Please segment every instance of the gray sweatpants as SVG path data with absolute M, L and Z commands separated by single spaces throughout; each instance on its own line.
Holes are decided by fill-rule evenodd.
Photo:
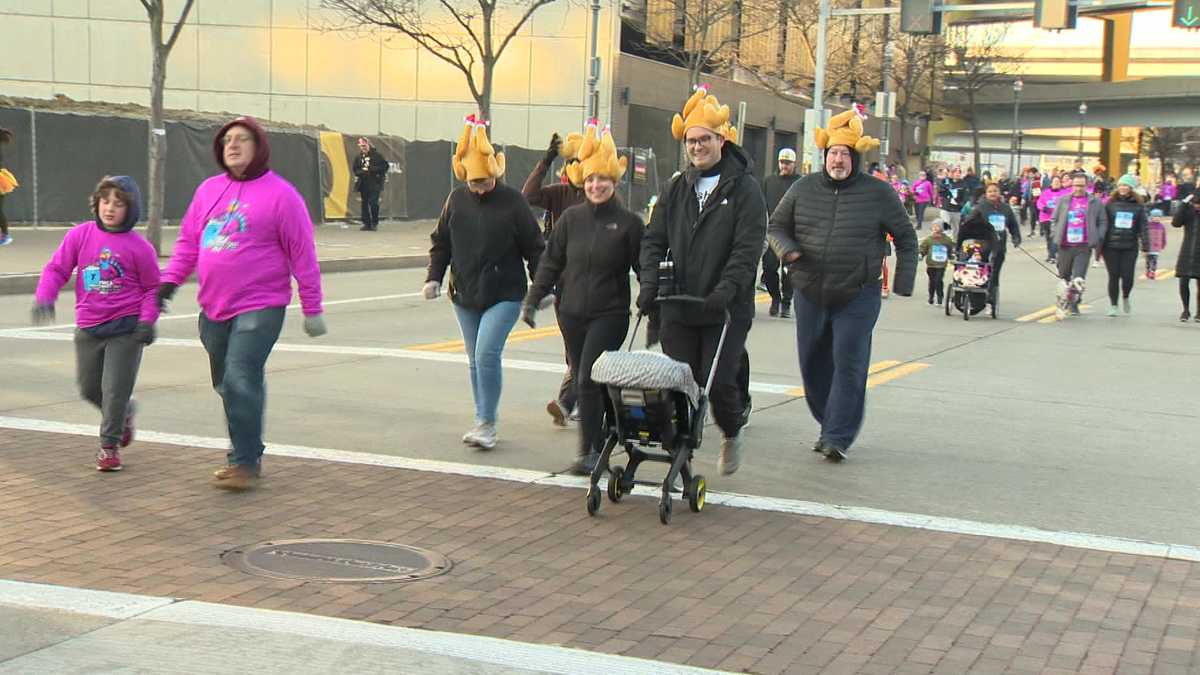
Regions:
M 130 334 L 107 338 L 98 338 L 77 328 L 74 339 L 76 349 L 77 381 L 81 396 L 101 410 L 102 416 L 100 439 L 103 446 L 115 446 L 123 435 L 125 417 L 136 379 L 144 346 Z
M 1077 277 L 1086 279 L 1092 250 L 1089 246 L 1062 246 L 1057 253 L 1057 264 L 1060 278 L 1068 282 Z

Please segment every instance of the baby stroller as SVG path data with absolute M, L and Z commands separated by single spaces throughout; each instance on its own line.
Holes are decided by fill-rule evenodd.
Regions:
M 974 239 L 962 240 L 957 258 L 953 263 L 953 270 L 950 285 L 945 297 L 945 315 L 950 316 L 952 306 L 963 315 L 963 320 L 969 320 L 971 316 L 980 313 L 990 302 L 992 319 L 997 319 L 998 289 L 993 289 L 991 281 L 991 269 L 984 243 Z
M 588 514 L 596 515 L 601 503 L 599 479 L 608 470 L 607 496 L 614 504 L 631 492 L 635 484 L 660 488 L 660 483 L 635 480 L 636 470 L 645 461 L 668 463 L 669 469 L 661 484 L 659 518 L 664 525 L 669 524 L 672 512 L 671 488 L 677 476 L 682 477 L 683 493 L 692 512 L 700 512 L 705 504 L 706 482 L 702 475 L 692 473 L 691 462 L 695 450 L 701 446 L 710 392 L 717 364 L 714 357 L 703 390 L 697 385 L 690 366 L 657 352 L 631 350 L 642 318 L 639 314 L 627 351 L 607 351 L 597 359 L 592 369 L 592 381 L 606 385 L 611 407 L 607 416 L 610 427 L 606 443 L 591 475 L 587 499 Z M 660 304 L 687 303 L 700 307 L 704 299 L 691 296 L 668 296 L 659 299 Z M 624 446 L 628 459 L 625 466 L 609 467 L 611 455 L 618 444 Z M 716 352 L 720 354 L 730 324 L 727 314 Z

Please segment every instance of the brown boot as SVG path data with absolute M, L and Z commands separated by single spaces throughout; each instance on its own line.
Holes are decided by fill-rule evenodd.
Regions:
M 213 484 L 216 488 L 239 491 L 251 489 L 257 485 L 260 476 L 253 468 L 239 465 L 229 465 L 215 472 Z

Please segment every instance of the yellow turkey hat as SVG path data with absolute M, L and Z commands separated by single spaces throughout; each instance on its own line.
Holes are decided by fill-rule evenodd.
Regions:
M 699 86 L 685 104 L 681 115 L 675 114 L 672 121 L 672 134 L 677 141 L 682 141 L 687 130 L 693 127 L 702 127 L 729 139 L 729 125 L 730 111 L 728 105 L 721 105 L 716 97 L 708 94 L 708 85 L 704 84 Z
M 618 156 L 616 147 L 609 129 L 606 127 L 602 133 L 600 141 L 589 146 L 587 156 L 581 153 L 580 158 L 581 175 L 584 180 L 593 175 L 600 175 L 609 178 L 615 182 L 619 182 L 626 171 L 628 158 Z
M 465 120 L 465 126 L 459 138 L 452 161 L 452 166 L 455 176 L 461 181 L 470 181 L 489 178 L 497 178 L 503 175 L 505 170 L 505 158 L 503 153 L 496 153 L 487 136 L 487 122 L 470 114 Z
M 814 139 L 817 147 L 824 150 L 835 145 L 844 145 L 861 155 L 867 151 L 880 145 L 879 140 L 863 135 L 863 127 L 862 122 L 856 111 L 852 109 L 831 117 L 827 129 L 816 128 L 814 132 Z
M 593 118 L 588 120 L 584 134 L 571 133 L 560 149 L 560 154 L 568 162 L 563 168 L 563 172 L 572 186 L 582 187 L 585 177 L 582 171 L 582 166 L 579 162 L 571 163 L 571 159 L 581 160 L 585 151 L 590 154 L 597 142 L 597 130 L 599 126 L 599 121 Z

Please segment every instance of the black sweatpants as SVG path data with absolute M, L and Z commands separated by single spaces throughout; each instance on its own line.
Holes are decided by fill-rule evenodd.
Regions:
M 991 291 L 989 295 L 989 302 L 994 302 L 999 288 L 1001 271 L 1006 257 L 1006 248 L 998 244 L 996 250 L 992 255 L 990 260 L 991 264 L 990 285 Z
M 379 220 L 380 200 L 380 191 L 365 191 L 360 192 L 362 200 L 362 220 L 364 227 L 373 230 L 377 229 Z
M 761 277 L 763 283 L 772 299 L 785 305 L 791 305 L 792 291 L 786 265 L 782 265 L 779 259 L 769 247 L 762 257 L 762 263 L 763 269 Z
M 745 344 L 750 326 L 749 320 L 734 320 L 731 324 L 718 360 L 713 385 L 709 397 L 715 422 L 726 438 L 734 436 L 740 431 L 744 403 L 738 383 L 739 364 L 745 351 Z M 696 381 L 702 388 L 706 382 L 722 331 L 720 324 L 695 326 L 664 320 L 661 327 L 661 341 L 663 352 L 672 358 L 689 364 Z
M 1110 304 L 1114 306 L 1118 303 L 1118 289 L 1121 297 L 1128 298 L 1132 290 L 1138 253 L 1138 249 L 1117 250 L 1105 247 L 1102 254 L 1108 274 L 1108 292 Z
M 944 279 L 946 267 L 931 267 L 927 266 L 927 274 L 929 278 L 929 285 L 928 289 L 929 295 L 929 299 L 932 301 L 936 299 L 936 304 L 942 304 L 944 300 L 944 296 L 945 286 Z
M 1195 313 L 1196 316 L 1200 316 L 1200 277 L 1179 277 L 1179 291 L 1184 311 L 1188 312 L 1190 301 L 1190 294 L 1189 283 L 1192 279 L 1196 279 L 1197 293 L 1197 310 Z
M 579 440 L 578 451 L 581 456 L 600 451 L 603 440 L 603 419 L 607 398 L 603 387 L 592 380 L 591 375 L 592 366 L 603 352 L 620 349 L 628 330 L 629 314 L 612 315 L 590 318 L 560 314 L 558 320 L 570 356 L 580 412 Z

